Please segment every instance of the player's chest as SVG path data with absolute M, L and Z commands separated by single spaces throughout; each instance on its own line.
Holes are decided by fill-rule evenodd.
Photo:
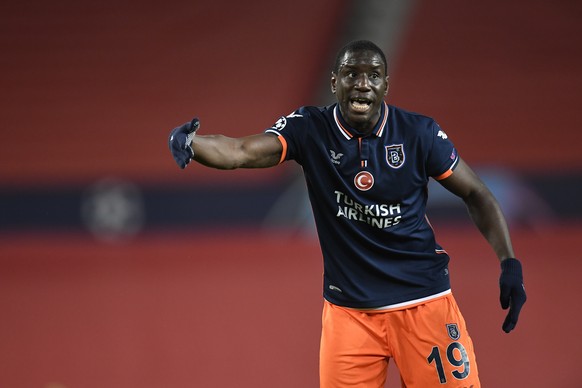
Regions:
M 385 174 L 398 176 L 405 172 L 418 168 L 418 154 L 417 145 L 412 142 L 408 142 L 397 139 L 383 141 L 383 139 L 372 137 L 365 138 L 355 138 L 348 141 L 330 141 L 322 143 L 319 151 L 320 157 L 326 160 L 340 172 L 350 172 L 363 169 L 374 170 Z
M 382 192 L 390 192 L 397 196 L 402 192 L 406 192 L 426 184 L 426 178 L 424 172 L 423 157 L 419 154 L 418 145 L 413 142 L 407 142 L 400 139 L 382 139 L 374 137 L 356 138 L 347 141 L 330 140 L 321 146 L 319 151 L 322 164 L 326 164 L 330 172 L 345 183 L 352 185 L 360 191 L 376 190 L 381 187 Z

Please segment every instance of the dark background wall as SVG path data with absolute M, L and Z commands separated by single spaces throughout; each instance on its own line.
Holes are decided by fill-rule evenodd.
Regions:
M 499 329 L 504 316 L 497 302 L 498 268 L 493 253 L 472 226 L 459 202 L 432 185 L 431 217 L 441 243 L 451 253 L 454 290 L 475 341 L 484 386 L 577 387 L 576 362 L 582 356 L 576 295 L 580 294 L 577 242 L 581 234 L 582 158 L 578 152 L 581 123 L 575 109 L 582 96 L 582 58 L 579 41 L 582 7 L 575 1 L 526 1 L 471 3 L 460 1 L 307 1 L 234 3 L 222 0 L 211 2 L 58 2 L 29 1 L 0 5 L 0 366 L 0 387 L 271 387 L 316 387 L 321 300 L 321 260 L 297 167 L 290 163 L 271 170 L 223 172 L 192 166 L 181 172 L 171 159 L 166 143 L 169 129 L 198 115 L 202 121 L 202 133 L 222 133 L 235 136 L 257 133 L 301 105 L 330 103 L 321 88 L 337 47 L 352 36 L 372 38 L 388 50 L 390 59 L 390 103 L 435 117 L 469 163 L 479 171 L 499 199 L 511 223 L 517 254 L 523 259 L 529 297 L 517 330 L 508 336 Z M 395 367 L 389 382 L 398 381 Z M 399 26 L 389 32 L 379 27 Z

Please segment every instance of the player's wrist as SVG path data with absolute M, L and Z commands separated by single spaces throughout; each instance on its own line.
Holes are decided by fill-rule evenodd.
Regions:
M 510 274 L 521 274 L 522 272 L 522 266 L 520 260 L 516 258 L 510 257 L 512 258 L 507 258 L 501 261 L 500 265 L 503 272 Z

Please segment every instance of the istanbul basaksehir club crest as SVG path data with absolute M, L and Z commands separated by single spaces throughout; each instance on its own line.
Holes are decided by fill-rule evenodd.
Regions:
M 395 145 L 386 146 L 386 160 L 389 166 L 393 168 L 400 168 L 404 164 L 405 158 L 404 150 L 402 144 L 393 144 Z
M 449 336 L 451 339 L 456 341 L 457 340 L 460 338 L 460 332 L 458 328 L 457 324 L 453 323 L 454 324 L 448 324 L 446 325 Z

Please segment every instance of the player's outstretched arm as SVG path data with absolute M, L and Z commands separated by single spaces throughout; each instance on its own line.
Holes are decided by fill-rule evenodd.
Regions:
M 219 169 L 254 168 L 264 168 L 277 165 L 280 161 L 283 150 L 283 146 L 276 136 L 269 134 L 260 134 L 238 138 L 234 138 L 221 135 L 211 135 L 201 136 L 196 134 L 200 126 L 199 120 L 195 118 L 191 121 L 173 129 L 170 134 L 169 141 L 169 147 L 172 154 L 177 163 L 181 168 L 185 168 L 192 159 L 206 166 Z
M 458 165 L 453 174 L 439 182 L 448 190 L 462 198 L 466 205 L 473 221 L 492 247 L 501 262 L 500 289 L 500 302 L 503 309 L 510 308 L 502 327 L 507 333 L 514 329 L 521 310 L 526 300 L 526 294 L 523 284 L 522 265 L 515 257 L 506 220 L 496 199 L 482 181 L 464 161 L 460 160 Z
M 250 136 L 238 138 L 227 137 L 222 135 L 217 135 L 197 136 L 194 141 L 193 147 L 194 151 L 194 160 L 208 167 L 223 169 L 250 168 L 262 168 L 271 167 L 279 164 L 283 148 L 281 143 L 275 135 L 271 134 L 259 134 Z
M 439 181 L 445 188 L 462 199 L 465 203 L 472 220 L 490 244 L 494 250 L 499 259 L 503 260 L 510 257 L 514 257 L 514 253 L 506 220 L 496 199 L 487 187 L 468 165 L 461 159 L 454 171 L 454 173 L 447 178 Z

